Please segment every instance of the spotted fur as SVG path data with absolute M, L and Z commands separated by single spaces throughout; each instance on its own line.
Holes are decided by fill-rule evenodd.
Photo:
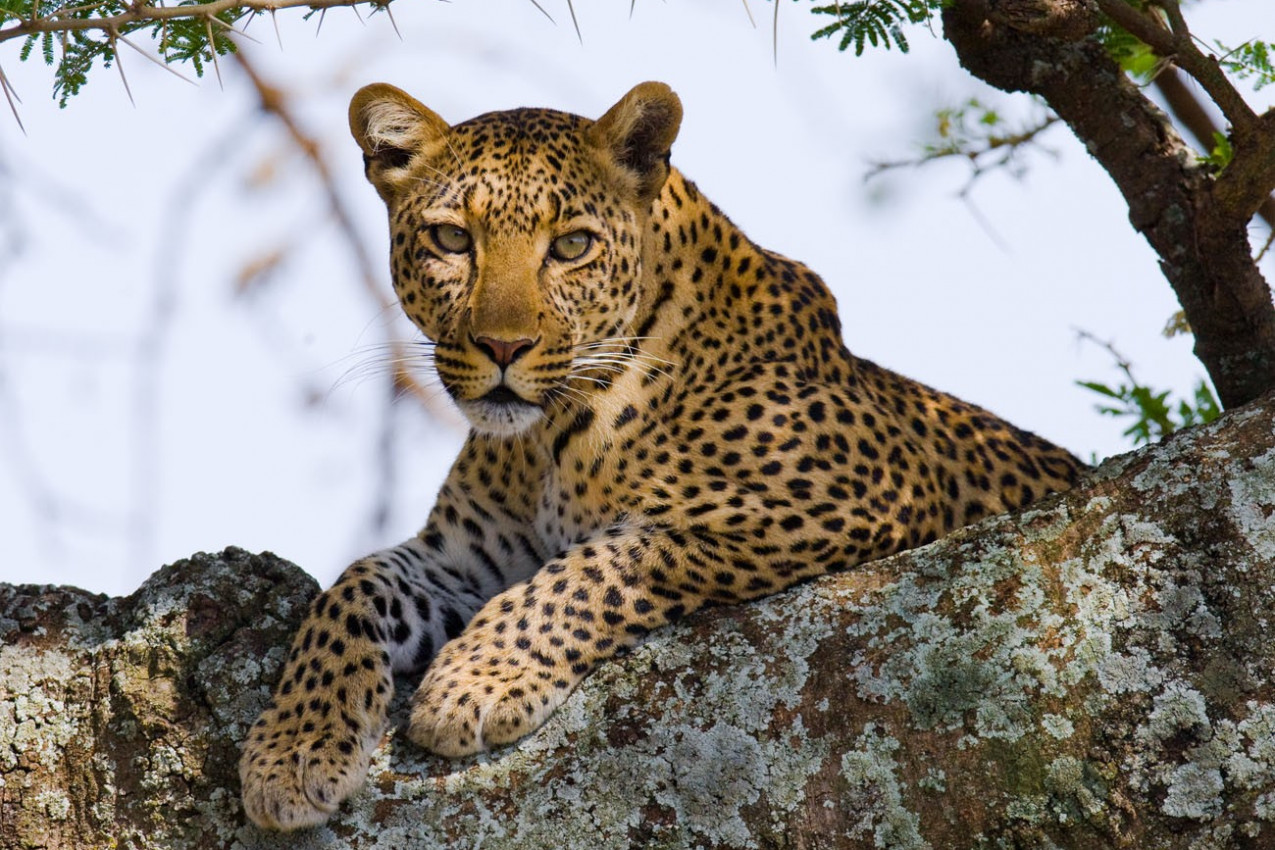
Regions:
M 655 629 L 707 605 L 755 599 L 814 576 L 927 543 L 982 516 L 1017 508 L 1074 483 L 1081 466 L 1069 453 L 984 411 L 851 355 L 843 345 L 834 299 L 818 276 L 802 265 L 756 246 L 667 161 L 682 113 L 677 96 L 663 84 L 645 82 L 596 122 L 552 110 L 522 109 L 484 115 L 453 127 L 398 89 L 378 84 L 359 91 L 351 105 L 351 128 L 365 155 L 368 177 L 389 207 L 394 287 L 405 312 L 431 341 L 437 374 L 473 427 L 424 529 L 414 539 L 355 563 L 315 602 L 293 645 L 282 681 L 245 745 L 241 766 L 244 806 L 256 824 L 283 829 L 321 822 L 360 784 L 385 727 L 394 672 L 426 671 L 412 702 L 409 737 L 451 757 L 510 742 L 538 727 L 591 669 Z

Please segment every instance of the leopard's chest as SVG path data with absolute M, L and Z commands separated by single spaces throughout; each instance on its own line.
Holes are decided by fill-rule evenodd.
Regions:
M 564 463 L 553 464 L 544 478 L 535 520 L 537 534 L 549 552 L 559 552 L 596 534 L 616 522 L 622 513 L 619 500 L 615 498 L 615 478 L 614 465 L 608 455 L 614 447 L 604 441 L 593 451 L 576 450 L 563 457 Z
M 618 382 L 611 392 L 595 394 L 588 409 L 574 412 L 569 424 L 560 430 L 551 443 L 549 464 L 541 484 L 535 522 L 537 534 L 548 550 L 556 552 L 595 536 L 636 512 L 642 503 L 645 488 L 634 473 L 636 458 L 649 455 L 652 417 L 651 406 L 641 401 L 642 394 Z M 648 413 L 637 414 L 639 405 Z

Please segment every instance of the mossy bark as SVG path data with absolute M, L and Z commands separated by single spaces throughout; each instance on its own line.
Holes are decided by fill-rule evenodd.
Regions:
M 825 578 L 755 604 L 710 610 L 656 634 L 631 654 L 596 671 L 544 728 L 513 747 L 458 763 L 427 757 L 392 733 L 375 757 L 367 786 L 322 827 L 283 837 L 246 825 L 238 805 L 237 744 L 268 697 L 291 633 L 317 587 L 286 561 L 233 549 L 167 566 L 128 598 L 111 599 L 68 588 L 0 586 L 0 848 L 533 847 L 774 848 L 1206 848 L 1275 847 L 1275 451 L 1274 401 L 1270 398 L 1158 445 L 1108 462 L 1074 491 L 1013 516 L 994 518 L 922 549 Z M 399 714 L 411 684 L 400 681 Z

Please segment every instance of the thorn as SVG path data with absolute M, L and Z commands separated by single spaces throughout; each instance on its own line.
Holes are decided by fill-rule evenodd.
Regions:
M 778 27 L 780 3 L 776 0 L 774 10 L 772 30 L 772 40 L 773 60 L 776 68 L 778 64 Z
M 277 21 L 276 10 L 271 7 L 270 12 L 279 49 L 282 51 L 283 47 L 280 30 Z
M 580 44 L 583 45 L 583 40 L 581 31 L 574 8 L 573 0 L 567 0 L 567 4 L 569 9 L 572 21 Z
M 0 67 L 0 87 L 4 92 L 7 101 L 15 120 L 23 134 L 27 135 L 25 128 L 22 122 L 17 108 L 17 104 L 22 102 L 4 72 L 2 67 Z
M 133 96 L 123 68 L 122 57 L 118 50 L 116 42 L 119 34 L 112 28 L 110 31 L 110 39 L 115 62 L 124 87 L 131 104 L 136 108 L 136 102 Z
M 389 17 L 393 28 L 400 42 L 404 41 L 403 37 L 392 14 L 391 8 L 387 3 L 381 6 L 381 7 Z
M 211 16 L 205 16 L 205 23 L 211 57 L 220 90 L 224 92 L 224 84 L 220 71 L 214 33 L 212 27 Z
M 246 24 L 244 29 L 239 29 L 232 25 L 213 16 L 208 20 L 218 24 L 229 31 L 246 39 L 256 44 L 261 44 L 259 40 L 253 37 L 246 32 Z M 249 17 L 249 22 L 251 22 L 252 18 L 256 13 L 254 11 Z
M 552 23 L 556 23 L 548 11 L 536 0 L 530 0 L 533 6 L 538 10 Z
M 193 85 L 196 85 L 195 81 L 182 74 L 164 62 L 150 55 L 121 34 L 118 39 L 128 45 L 145 58 L 182 80 Z
M 749 21 L 752 28 L 756 29 L 757 25 L 748 2 L 748 0 L 743 0 L 743 4 Z
M 317 25 L 315 34 L 316 38 L 318 37 L 321 32 L 322 26 L 326 16 L 327 7 L 320 10 L 320 17 Z

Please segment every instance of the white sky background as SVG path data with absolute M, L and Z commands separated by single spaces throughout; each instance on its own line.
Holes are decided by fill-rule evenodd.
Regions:
M 279 553 L 328 583 L 356 556 L 407 537 L 422 523 L 464 433 L 456 417 L 430 419 L 411 401 L 400 402 L 387 425 L 385 370 L 341 382 L 350 367 L 374 361 L 387 321 L 360 287 L 349 249 L 329 221 L 319 186 L 272 120 L 256 120 L 254 94 L 230 60 L 223 60 L 224 91 L 210 74 L 193 87 L 127 51 L 123 61 L 137 106 L 131 106 L 115 70 L 95 69 L 84 92 L 61 111 L 50 99 L 51 71 L 0 46 L 0 62 L 20 92 L 26 135 L 0 113 L 0 581 L 77 584 L 95 591 L 126 594 L 163 563 L 230 544 Z M 673 160 L 758 243 L 810 264 L 837 293 L 848 344 L 856 353 L 978 403 L 1087 457 L 1125 451 L 1121 424 L 1093 413 L 1094 397 L 1073 381 L 1118 379 L 1107 354 L 1075 340 L 1078 327 L 1115 342 L 1145 383 L 1186 393 L 1204 372 L 1185 339 L 1164 340 L 1159 331 L 1177 303 L 1113 185 L 1064 127 L 1044 137 L 1057 158 L 1034 154 L 1025 180 L 989 174 L 961 201 L 968 170 L 956 161 L 862 182 L 870 160 L 909 157 L 931 133 L 933 111 L 975 95 L 1011 114 L 1031 114 L 1026 102 L 985 88 L 960 69 L 948 44 L 912 27 L 912 54 L 876 50 L 858 58 L 807 37 L 820 23 L 802 3 L 780 8 L 778 64 L 772 59 L 771 5 L 754 0 L 755 29 L 739 2 L 645 2 L 576 3 L 584 44 L 577 40 L 564 2 L 542 0 L 558 22 L 550 23 L 526 0 L 394 4 L 401 41 L 382 15 L 361 26 L 351 10 L 330 11 L 319 35 L 295 13 L 279 13 L 282 51 L 267 19 L 252 23 L 251 57 L 270 78 L 286 87 L 307 129 L 321 139 L 388 293 L 384 208 L 362 178 L 360 156 L 345 127 L 347 98 L 363 83 L 385 80 L 406 89 L 451 122 L 514 105 L 549 106 L 596 117 L 638 81 L 664 79 L 681 94 L 686 112 Z M 1192 10 L 1196 34 L 1236 42 L 1270 33 L 1269 0 L 1218 0 Z M 266 286 L 237 298 L 233 281 L 244 265 L 283 243 L 294 249 Z M 383 524 L 373 517 L 384 482 L 377 445 L 388 433 L 397 455 Z

